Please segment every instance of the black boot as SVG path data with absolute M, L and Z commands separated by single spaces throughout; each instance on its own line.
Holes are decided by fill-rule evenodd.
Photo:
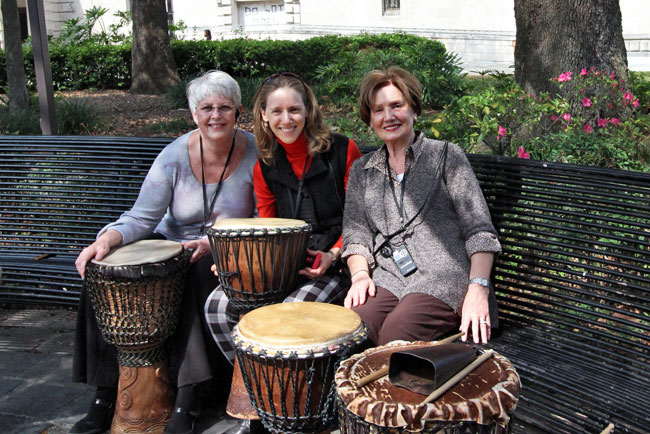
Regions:
M 224 434 L 269 434 L 269 431 L 265 429 L 261 421 L 259 420 L 241 420 L 236 426 L 232 427 L 227 430 L 222 433 Z
M 196 395 L 196 385 L 187 385 L 179 388 L 175 403 L 175 410 L 165 428 L 163 434 L 193 434 L 195 422 L 200 413 Z
M 76 423 L 70 431 L 70 434 L 98 434 L 110 429 L 115 409 L 115 403 L 117 392 L 117 388 L 98 388 L 95 396 L 89 408 L 87 415 Z

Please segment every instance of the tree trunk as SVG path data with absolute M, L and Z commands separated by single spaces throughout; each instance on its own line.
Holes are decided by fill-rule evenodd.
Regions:
M 165 0 L 133 0 L 132 5 L 133 35 L 132 52 L 132 80 L 130 92 L 141 94 L 161 94 L 180 81 L 176 64 L 171 50 L 166 11 Z
M 1 0 L 1 9 L 3 20 L 5 46 L 6 66 L 6 71 L 8 84 L 9 106 L 10 112 L 28 111 L 28 100 L 21 40 L 20 22 L 16 0 Z
M 621 14 L 618 0 L 515 0 L 514 5 L 516 22 L 515 79 L 525 91 L 537 94 L 541 92 L 557 92 L 557 87 L 549 80 L 564 72 L 570 71 L 575 73 L 584 68 L 609 72 L 614 71 L 619 80 L 627 81 L 627 58 L 622 31 Z

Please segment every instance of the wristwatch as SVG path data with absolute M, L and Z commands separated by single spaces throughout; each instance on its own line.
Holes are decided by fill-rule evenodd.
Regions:
M 336 265 L 337 261 L 337 257 L 335 253 L 332 251 L 330 250 L 326 253 L 328 253 L 331 259 L 331 263 L 330 267 L 332 267 Z
M 490 280 L 486 278 L 476 277 L 471 279 L 470 279 L 469 283 L 475 283 L 485 287 L 488 288 L 490 287 Z

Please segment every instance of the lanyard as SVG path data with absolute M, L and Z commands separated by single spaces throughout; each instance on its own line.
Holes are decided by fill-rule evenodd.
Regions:
M 221 190 L 225 174 L 234 149 L 236 135 L 236 131 L 235 131 L 230 149 L 222 172 L 219 181 L 217 188 L 211 200 L 209 207 L 208 204 L 204 168 L 204 160 L 203 153 L 202 136 L 199 134 L 202 183 L 203 203 L 203 220 L 200 232 L 200 236 L 203 235 L 208 221 L 217 198 Z
M 373 250 L 373 257 L 379 252 L 396 236 L 404 232 L 405 228 L 413 222 L 420 215 L 434 190 L 437 189 L 438 183 L 435 182 L 437 178 L 442 166 L 446 160 L 448 146 L 448 142 L 445 140 L 442 152 L 438 160 L 432 176 L 433 183 L 426 196 L 420 208 L 408 221 L 403 227 L 392 233 L 384 237 L 384 241 Z M 392 178 L 388 181 L 392 183 Z M 390 172 L 388 172 L 389 176 L 390 178 Z
M 395 190 L 394 183 L 390 174 L 390 168 L 388 160 L 389 156 L 387 148 L 386 149 L 386 168 L 388 177 L 388 181 L 392 192 L 393 198 L 400 215 L 400 225 L 401 229 L 405 229 L 405 221 L 404 198 L 406 179 L 406 173 L 404 173 L 402 180 L 400 183 L 401 187 L 400 201 L 398 202 L 397 196 Z
M 304 182 L 304 177 L 305 177 L 308 164 L 311 159 L 310 155 L 307 155 L 301 176 L 300 175 L 298 190 L 296 197 L 296 200 L 293 212 L 293 219 L 297 219 L 299 208 L 300 208 L 301 200 L 302 199 L 301 194 Z

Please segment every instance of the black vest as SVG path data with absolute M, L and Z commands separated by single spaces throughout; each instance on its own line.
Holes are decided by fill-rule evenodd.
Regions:
M 272 166 L 260 161 L 261 172 L 267 185 L 275 197 L 278 217 L 285 218 L 295 218 L 303 220 L 311 224 L 313 228 L 313 233 L 308 245 L 310 249 L 326 251 L 341 237 L 344 199 L 344 178 L 346 173 L 347 153 L 349 139 L 345 136 L 338 134 L 331 134 L 332 145 L 329 151 L 315 155 L 306 174 L 303 174 L 303 185 L 298 213 L 294 216 L 299 184 L 299 180 L 295 175 L 287 158 L 284 148 L 279 145 L 274 153 Z

